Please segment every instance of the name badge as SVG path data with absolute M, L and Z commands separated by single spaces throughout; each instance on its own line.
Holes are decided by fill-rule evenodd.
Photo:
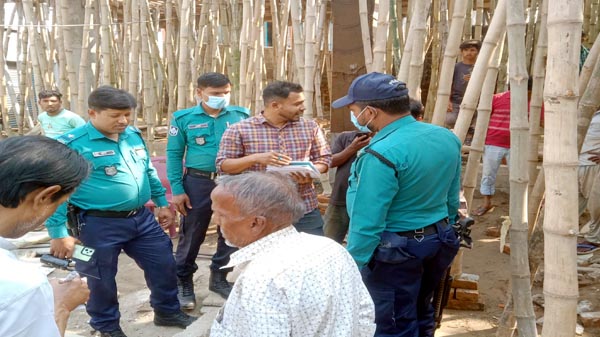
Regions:
M 106 176 L 113 176 L 117 174 L 117 170 L 116 166 L 112 165 L 114 166 L 107 166 L 104 168 Z
M 101 157 L 106 156 L 115 155 L 115 151 L 113 150 L 105 150 L 107 151 L 102 151 L 94 152 L 92 153 L 93 157 Z
M 204 128 L 208 128 L 209 124 L 207 123 L 202 123 L 200 124 L 192 124 L 188 126 L 188 129 L 195 129 Z
M 197 137 L 196 136 L 195 141 L 197 145 L 202 145 L 206 144 L 206 140 L 205 137 Z

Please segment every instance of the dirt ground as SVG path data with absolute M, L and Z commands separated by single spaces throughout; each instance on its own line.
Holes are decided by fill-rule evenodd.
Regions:
M 494 198 L 495 209 L 483 216 L 475 217 L 476 222 L 472 229 L 474 243 L 473 250 L 464 250 L 463 272 L 479 275 L 479 289 L 481 302 L 485 305 L 484 311 L 469 311 L 445 310 L 441 328 L 436 333 L 437 337 L 449 336 L 460 337 L 494 337 L 506 301 L 510 275 L 510 256 L 500 252 L 499 238 L 486 236 L 484 232 L 488 227 L 499 226 L 502 221 L 501 216 L 508 216 L 508 194 L 498 190 Z M 117 280 L 120 296 L 121 326 L 129 337 L 171 337 L 182 330 L 175 328 L 156 327 L 152 322 L 153 313 L 148 301 L 149 292 L 145 284 L 142 272 L 129 257 L 121 255 Z M 195 276 L 196 292 L 201 304 L 201 298 L 207 297 L 208 271 L 209 259 L 215 249 L 216 234 L 212 233 L 202 247 L 197 262 L 200 268 Z M 84 310 L 78 310 L 72 314 L 67 330 L 71 336 L 90 336 L 89 317 Z M 600 286 L 597 281 L 595 284 L 580 288 L 580 300 L 588 300 L 592 302 L 592 311 L 600 311 Z M 581 336 L 587 337 L 600 336 L 600 329 L 587 329 Z M 532 294 L 542 294 L 541 282 L 536 282 Z M 537 319 L 543 316 L 543 308 L 534 304 Z M 474 209 L 482 202 L 477 191 L 473 203 Z M 201 316 L 205 310 L 197 308 L 190 314 Z M 162 152 L 165 145 L 156 143 L 156 152 Z M 600 257 L 600 252 L 597 252 L 595 258 Z M 174 247 L 178 241 L 174 238 Z M 538 330 L 541 334 L 541 325 Z

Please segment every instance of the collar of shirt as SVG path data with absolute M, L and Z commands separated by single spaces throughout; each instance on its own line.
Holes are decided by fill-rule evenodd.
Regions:
M 97 129 L 93 126 L 92 122 L 90 120 L 85 126 L 88 132 L 89 138 L 92 140 L 104 138 L 109 139 Z M 129 126 L 125 128 L 125 131 L 120 134 L 119 139 L 119 140 L 128 138 L 129 134 L 133 132 L 130 126 Z
M 197 105 L 196 106 L 192 113 L 195 114 L 200 114 L 204 115 L 208 117 L 214 118 L 218 118 L 224 115 L 228 112 L 227 107 L 222 108 L 217 116 L 215 117 L 212 116 L 205 111 L 202 106 L 201 103 Z
M 386 126 L 378 132 L 376 134 L 372 139 L 371 144 L 380 140 L 386 137 L 393 132 L 398 129 L 412 123 L 416 123 L 416 121 L 410 114 L 406 116 L 394 121 Z
M 278 128 L 277 127 L 271 124 L 264 116 L 264 111 L 261 111 L 260 113 L 256 115 L 254 120 L 252 121 L 256 124 L 265 124 L 271 127 L 276 128 Z M 285 125 L 277 129 L 283 129 L 291 125 L 298 123 L 298 121 L 287 121 Z
M 229 264 L 221 268 L 229 268 L 248 262 L 265 253 L 282 239 L 291 236 L 299 234 L 293 225 L 287 227 L 270 234 L 252 243 L 245 247 L 241 248 L 230 256 L 230 260 Z

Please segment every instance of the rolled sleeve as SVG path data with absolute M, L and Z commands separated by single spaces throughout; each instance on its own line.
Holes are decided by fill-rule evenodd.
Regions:
M 315 123 L 314 134 L 311 146 L 310 157 L 310 161 L 314 164 L 322 164 L 328 167 L 331 165 L 332 153 L 328 143 L 321 128 Z

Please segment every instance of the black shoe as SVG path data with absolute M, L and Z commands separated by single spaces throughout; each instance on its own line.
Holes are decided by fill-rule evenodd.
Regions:
M 209 290 L 210 290 L 218 294 L 225 299 L 227 299 L 232 289 L 232 284 L 227 281 L 226 277 L 228 273 L 221 271 L 215 271 L 211 270 L 209 282 Z
M 157 326 L 175 326 L 184 329 L 195 321 L 198 317 L 191 316 L 181 311 L 173 313 L 166 314 L 155 311 L 154 320 L 154 324 Z
M 196 305 L 196 299 L 194 291 L 193 275 L 183 278 L 178 278 L 178 299 L 180 303 L 180 308 L 184 310 L 193 310 Z
M 119 328 L 120 329 L 108 332 L 102 332 L 100 333 L 100 337 L 127 337 L 123 331 Z

